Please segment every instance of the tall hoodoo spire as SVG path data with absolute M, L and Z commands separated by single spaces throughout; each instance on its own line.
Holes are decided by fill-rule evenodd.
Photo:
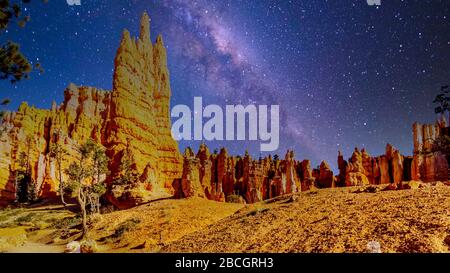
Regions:
M 145 42 L 146 41 L 150 41 L 150 18 L 147 13 L 148 12 L 144 12 L 141 18 L 140 25 L 140 34 L 139 39 Z
M 133 151 L 134 161 L 133 167 L 140 175 L 140 183 L 150 189 L 149 198 L 159 192 L 170 191 L 172 180 L 181 176 L 182 160 L 176 141 L 171 137 L 170 110 L 170 86 L 165 49 L 160 37 L 154 45 L 150 39 L 150 18 L 145 12 L 141 18 L 139 39 L 132 36 L 126 31 L 119 47 L 115 61 L 114 81 L 110 106 L 108 125 L 106 129 L 106 136 L 105 145 L 108 154 L 112 159 L 110 163 L 110 174 L 107 182 L 112 181 L 120 176 L 120 164 L 123 150 L 127 147 Z M 111 195 L 109 199 L 114 204 L 121 206 L 119 199 Z

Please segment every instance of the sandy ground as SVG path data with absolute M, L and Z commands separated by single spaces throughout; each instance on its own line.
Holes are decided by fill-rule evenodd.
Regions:
M 27 253 L 54 253 L 63 252 L 65 248 L 65 244 L 55 242 L 52 237 L 58 229 L 59 224 L 66 221 L 74 218 L 75 214 L 59 205 L 45 205 L 40 207 L 9 209 L 0 210 L 0 252 Z
M 198 198 L 178 200 L 172 199 L 161 200 L 146 204 L 127 210 L 92 216 L 90 223 L 90 237 L 96 241 L 98 252 L 379 252 L 450 252 L 450 187 L 439 183 L 435 186 L 426 186 L 416 189 L 389 191 L 361 192 L 364 188 L 345 188 L 320 190 L 284 196 L 251 205 L 220 203 Z M 0 252 L 63 252 L 66 243 L 79 239 L 80 222 L 74 213 L 56 206 L 48 206 L 40 208 L 0 211 Z
M 221 203 L 199 198 L 181 200 L 169 199 L 156 201 L 127 210 L 93 215 L 89 222 L 90 229 L 89 238 L 96 241 L 97 252 L 157 252 L 167 244 L 195 231 L 200 230 L 233 214 L 245 206 L 241 204 Z M 6 210 L 0 210 L 0 252 L 64 252 L 67 243 L 80 240 L 81 221 L 74 212 L 65 209 L 61 206 L 44 206 L 37 208 L 25 208 Z
M 106 252 L 157 252 L 167 244 L 177 240 L 190 233 L 201 230 L 230 216 L 245 206 L 241 204 L 223 203 L 197 198 L 191 198 L 189 199 L 171 199 L 163 200 L 147 204 L 125 211 L 119 211 L 101 215 L 94 225 L 91 234 L 100 246 L 103 245 Z
M 440 186 L 422 188 L 413 190 L 387 191 L 372 193 L 352 193 L 355 189 L 347 188 L 320 190 L 315 193 L 307 192 L 296 195 L 295 201 L 288 197 L 275 200 L 271 203 L 262 203 L 246 207 L 234 215 L 204 229 L 186 236 L 161 249 L 166 252 L 370 252 L 370 245 L 380 245 L 380 252 L 449 252 L 450 240 L 450 186 Z
M 50 245 L 42 243 L 32 242 L 27 242 L 23 245 L 10 248 L 7 252 L 10 253 L 60 253 L 64 252 L 65 247 L 61 245 Z

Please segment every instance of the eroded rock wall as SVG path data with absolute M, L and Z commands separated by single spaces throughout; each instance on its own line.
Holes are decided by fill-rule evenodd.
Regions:
M 78 87 L 71 83 L 64 92 L 64 100 L 59 106 L 53 103 L 50 109 L 38 109 L 23 103 L 16 112 L 7 113 L 1 125 L 4 132 L 0 138 L 0 200 L 10 202 L 16 198 L 15 173 L 23 167 L 20 158 L 26 155 L 26 162 L 30 165 L 31 175 L 40 196 L 45 198 L 54 195 L 59 185 L 55 163 L 49 154 L 50 144 L 57 142 L 63 145 L 68 153 L 63 163 L 63 169 L 67 168 L 70 163 L 77 158 L 77 147 L 90 139 L 105 147 L 109 161 L 109 176 L 105 179 L 111 188 L 115 180 L 120 174 L 120 164 L 125 150 L 132 152 L 132 166 L 139 175 L 139 180 L 108 196 L 111 202 L 119 207 L 128 206 L 160 196 L 169 196 L 173 193 L 172 184 L 173 180 L 182 176 L 182 159 L 176 141 L 171 137 L 170 104 L 171 93 L 166 58 L 166 52 L 161 36 L 157 37 L 155 45 L 150 41 L 150 28 L 148 14 L 143 14 L 140 26 L 140 35 L 137 39 L 131 38 L 129 32 L 125 30 L 115 59 L 113 91 L 100 90 L 92 87 Z

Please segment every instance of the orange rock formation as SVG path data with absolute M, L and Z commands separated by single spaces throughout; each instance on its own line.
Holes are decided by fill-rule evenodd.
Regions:
M 77 147 L 90 138 L 105 147 L 110 161 L 109 167 L 110 173 L 107 180 L 111 190 L 107 197 L 113 203 L 119 207 L 127 207 L 150 199 L 172 194 L 171 181 L 181 176 L 182 160 L 176 141 L 171 137 L 169 112 L 171 95 L 165 50 L 161 36 L 157 37 L 155 45 L 150 40 L 149 15 L 143 14 L 141 21 L 139 39 L 131 38 L 129 32 L 125 29 L 115 60 L 113 90 L 110 92 L 90 87 L 78 87 L 72 84 L 66 89 L 63 103 L 57 106 L 54 102 L 50 110 L 37 109 L 23 103 L 17 112 L 7 114 L 1 126 L 6 130 L 0 139 L 0 200 L 14 201 L 16 192 L 15 178 L 20 153 L 25 152 L 29 155 L 29 161 L 32 167 L 32 177 L 42 198 L 54 194 L 59 185 L 56 177 L 55 162 L 49 155 L 50 144 L 56 142 L 63 143 L 69 154 L 63 165 L 65 169 L 77 156 Z M 132 166 L 140 176 L 136 183 L 119 187 L 112 186 L 114 179 L 120 176 L 120 167 L 121 158 L 127 149 L 132 152 Z
M 312 170 L 309 160 L 298 161 L 294 159 L 294 151 L 287 151 L 284 160 L 274 159 L 270 156 L 254 161 L 247 152 L 243 158 L 228 155 L 226 149 L 222 148 L 219 154 L 210 154 L 207 146 L 202 143 L 196 156 L 190 149 L 186 152 L 189 156 L 190 160 L 185 159 L 184 170 L 183 181 L 174 183 L 174 187 L 177 197 L 204 196 L 209 199 L 219 201 L 228 200 L 230 196 L 238 195 L 248 203 L 256 202 L 288 193 L 310 190 L 312 188 L 322 188 L 387 184 L 390 188 L 395 189 L 404 181 L 416 180 L 431 181 L 444 181 L 448 180 L 447 162 L 444 155 L 437 153 L 423 153 L 423 147 L 431 147 L 432 142 L 446 126 L 445 122 L 441 121 L 434 125 L 424 125 L 414 124 L 414 156 L 404 156 L 390 144 L 386 144 L 386 151 L 384 155 L 373 157 L 364 149 L 356 148 L 349 159 L 345 160 L 341 152 L 338 153 L 338 162 L 339 174 L 335 176 L 326 161 L 322 162 L 318 168 Z M 184 184 L 188 184 L 190 189 L 195 189 L 186 194 Z

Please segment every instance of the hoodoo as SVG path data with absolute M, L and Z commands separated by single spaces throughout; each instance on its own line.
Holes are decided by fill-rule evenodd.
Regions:
M 64 101 L 59 106 L 54 103 L 50 110 L 38 109 L 23 103 L 17 112 L 7 113 L 1 126 L 3 133 L 0 137 L 0 199 L 3 203 L 15 200 L 16 196 L 15 174 L 20 167 L 19 157 L 25 154 L 31 167 L 31 177 L 40 197 L 54 196 L 58 186 L 55 163 L 49 154 L 50 144 L 57 142 L 63 144 L 69 153 L 62 167 L 66 168 L 77 156 L 77 147 L 88 139 L 92 139 L 105 147 L 109 161 L 109 174 L 106 179 L 110 192 L 107 196 L 112 203 L 121 208 L 132 206 L 149 199 L 172 195 L 171 182 L 182 175 L 182 158 L 179 152 L 177 142 L 171 137 L 170 104 L 171 92 L 166 58 L 166 50 L 161 36 L 157 37 L 155 45 L 150 40 L 149 16 L 145 12 L 141 20 L 139 39 L 135 39 L 125 30 L 116 56 L 112 92 L 89 87 L 79 87 L 71 83 L 64 93 Z M 120 165 L 124 154 L 131 154 L 131 165 L 138 179 L 129 185 L 114 185 L 115 179 L 121 175 Z

